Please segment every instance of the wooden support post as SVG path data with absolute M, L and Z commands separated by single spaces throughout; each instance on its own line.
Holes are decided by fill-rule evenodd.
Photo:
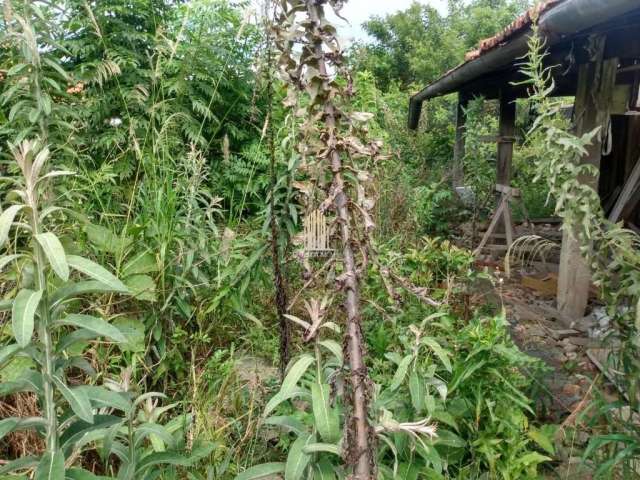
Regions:
M 503 90 L 500 97 L 499 120 L 499 135 L 497 149 L 498 149 L 497 158 L 497 179 L 496 183 L 501 185 L 510 186 L 511 176 L 511 169 L 515 137 L 516 104 L 515 98 Z
M 458 96 L 458 101 L 456 115 L 456 124 L 455 139 L 453 157 L 453 177 L 452 182 L 454 187 L 463 186 L 464 184 L 464 165 L 465 147 L 466 125 L 466 115 L 465 111 L 468 106 L 469 100 L 469 96 L 463 92 L 460 92 Z
M 592 43 L 595 47 L 591 62 L 579 66 L 578 83 L 575 101 L 576 134 L 579 136 L 596 128 L 604 126 L 608 119 L 612 95 L 615 84 L 618 59 L 603 60 L 605 37 L 598 37 Z M 570 228 L 564 228 L 563 235 L 558 284 L 557 301 L 560 312 L 568 318 L 580 318 L 585 316 L 591 280 L 591 273 L 581 254 L 580 245 Z M 582 160 L 582 164 L 591 164 L 599 169 L 602 146 L 601 136 L 596 136 Z M 598 175 L 578 178 L 580 182 L 598 190 Z

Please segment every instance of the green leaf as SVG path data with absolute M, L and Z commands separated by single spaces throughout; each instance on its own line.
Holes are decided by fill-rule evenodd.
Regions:
M 108 338 L 120 343 L 125 343 L 127 340 L 120 330 L 106 321 L 92 316 L 81 314 L 68 314 L 65 318 L 58 320 L 53 323 L 54 326 L 73 326 L 87 330 Z
M 0 272 L 9 264 L 13 261 L 19 258 L 25 256 L 21 254 L 10 254 L 12 255 L 7 255 L 0 258 Z
M 0 348 L 0 369 L 4 363 L 12 358 L 17 352 L 21 350 L 21 346 L 17 344 L 11 344 Z
M 304 447 L 315 442 L 315 436 L 306 434 L 298 437 L 290 447 L 286 462 L 284 480 L 301 480 L 312 456 L 304 452 Z
M 61 451 L 51 452 L 47 451 L 42 457 L 39 463 L 34 476 L 34 480 L 65 480 L 65 474 L 64 457 Z
M 300 379 L 308 369 L 310 365 L 314 363 L 315 359 L 312 355 L 308 354 L 303 354 L 293 365 L 289 370 L 287 374 L 282 383 L 281 389 L 280 391 L 282 392 L 293 389 L 297 384 Z
M 72 346 L 74 351 L 83 350 L 87 345 L 89 341 L 101 336 L 95 332 L 84 329 L 78 329 L 60 338 L 55 346 L 56 352 L 61 353 L 71 349 Z
M 103 267 L 88 259 L 74 255 L 67 255 L 67 261 L 69 266 L 116 291 L 124 293 L 128 293 L 127 287 L 111 273 Z
M 138 463 L 138 467 L 136 471 L 136 478 L 140 478 L 145 469 L 155 465 L 166 465 L 189 466 L 191 463 L 189 459 L 175 452 L 156 452 L 146 456 Z
M 341 366 L 343 363 L 343 354 L 341 346 L 334 340 L 323 340 L 318 343 L 325 348 L 334 355 L 340 364 Z
M 171 434 L 161 425 L 149 422 L 148 422 L 137 425 L 134 437 L 134 443 L 136 447 L 139 447 L 141 441 L 148 437 L 152 439 L 153 436 L 157 437 L 156 440 L 160 440 L 163 445 L 154 445 L 154 450 L 159 451 L 165 451 L 164 445 L 167 445 L 170 449 L 174 447 L 175 442 Z
M 405 378 L 409 367 L 413 358 L 411 355 L 406 355 L 401 361 L 395 373 L 391 384 L 389 388 L 391 391 L 395 391 L 401 385 Z
M 125 394 L 112 391 L 100 386 L 83 386 L 78 388 L 82 388 L 91 402 L 98 408 L 114 408 L 127 414 L 131 409 L 132 404 L 128 399 Z
M 283 473 L 285 470 L 285 463 L 277 462 L 268 463 L 257 465 L 246 470 L 237 475 L 234 480 L 255 480 L 269 476 L 274 476 Z
M 305 426 L 301 421 L 296 418 L 292 416 L 273 416 L 265 419 L 263 424 L 270 425 L 279 426 L 284 428 L 297 434 L 304 434 L 307 430 Z
M 57 388 L 69 404 L 74 413 L 81 419 L 89 423 L 93 423 L 93 416 L 91 404 L 86 392 L 84 391 L 82 387 L 70 388 L 57 376 L 53 376 L 53 380 Z
M 337 410 L 330 405 L 330 386 L 327 384 L 319 384 L 314 382 L 311 386 L 312 398 L 312 405 L 316 428 L 321 437 L 324 441 L 332 443 L 338 441 L 340 437 L 339 419 Z
M 540 429 L 531 426 L 528 432 L 528 436 L 540 447 L 545 451 L 551 455 L 555 455 L 555 447 L 553 441 L 554 436 L 556 431 L 556 427 L 552 425 L 545 425 Z
M 452 372 L 452 368 L 451 363 L 449 359 L 449 353 L 443 349 L 440 345 L 434 338 L 430 337 L 425 337 L 422 339 L 422 343 L 423 343 L 433 350 L 435 354 L 444 366 L 448 372 Z
M 325 453 L 330 453 L 339 456 L 341 455 L 339 447 L 335 444 L 325 443 L 313 443 L 306 445 L 303 449 L 303 451 L 308 454 L 324 452 Z
M 122 237 L 114 233 L 109 229 L 99 225 L 89 224 L 84 227 L 84 229 L 90 242 L 101 251 L 114 254 L 121 254 L 132 242 L 131 238 L 127 237 Z
M 18 470 L 22 470 L 30 468 L 37 466 L 39 462 L 39 458 L 35 456 L 26 456 L 12 461 L 0 467 L 0 475 L 4 475 Z
M 138 300 L 152 302 L 156 302 L 156 283 L 149 275 L 134 275 L 125 279 L 125 283 L 133 297 Z
M 337 476 L 334 468 L 332 464 L 325 458 L 321 458 L 315 465 L 315 473 L 314 478 L 317 478 L 319 480 L 336 480 Z
M 13 302 L 12 313 L 12 329 L 17 342 L 22 347 L 26 347 L 30 342 L 34 328 L 34 319 L 37 308 L 43 293 L 41 290 L 35 291 L 23 289 L 16 296 Z
M 8 238 L 9 232 L 12 224 L 17 214 L 24 206 L 22 205 L 13 205 L 4 210 L 0 215 L 0 248 L 4 245 Z
M 309 396 L 309 392 L 302 389 L 295 388 L 287 391 L 282 391 L 282 390 L 272 397 L 267 404 L 263 413 L 263 416 L 268 416 L 277 406 L 286 401 L 294 397 L 300 396 L 305 397 Z
M 125 317 L 118 317 L 112 321 L 112 324 L 120 330 L 127 340 L 126 343 L 121 343 L 119 347 L 123 350 L 137 352 L 145 352 L 145 327 L 143 322 L 139 320 Z
M 1 420 L 0 421 L 0 439 L 12 432 L 18 430 L 24 430 L 46 425 L 46 421 L 40 417 L 11 417 Z
M 147 252 L 141 252 L 133 257 L 133 258 L 126 263 L 122 270 L 122 277 L 126 277 L 134 275 L 139 275 L 151 273 L 159 271 L 157 263 L 153 255 Z
M 47 232 L 34 236 L 42 248 L 46 257 L 54 272 L 65 282 L 69 280 L 69 267 L 67 263 L 66 255 L 63 247 L 56 235 L 50 232 Z
M 51 300 L 51 304 L 54 308 L 66 300 L 75 298 L 85 294 L 102 293 L 114 293 L 121 292 L 121 290 L 107 285 L 101 282 L 93 280 L 88 280 L 73 283 L 69 283 L 54 291 L 50 299 Z
M 410 375 L 409 380 L 409 389 L 412 403 L 414 408 L 419 415 L 424 411 L 425 406 L 425 402 L 426 388 L 424 380 L 417 372 L 413 371 Z

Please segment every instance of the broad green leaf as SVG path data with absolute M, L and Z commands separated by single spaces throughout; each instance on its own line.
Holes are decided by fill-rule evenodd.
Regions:
M 54 375 L 53 380 L 58 390 L 63 396 L 66 399 L 74 413 L 81 419 L 89 423 L 93 423 L 94 418 L 90 401 L 86 393 L 81 387 L 71 388 L 66 385 L 59 377 L 55 376 Z
M 21 254 L 10 254 L 12 255 L 7 255 L 0 258 L 0 272 L 9 264 L 15 260 L 19 258 L 25 256 Z
M 14 431 L 34 428 L 40 426 L 44 426 L 46 423 L 44 419 L 40 417 L 12 417 L 0 420 L 0 440 L 6 435 Z
M 315 468 L 314 474 L 314 478 L 317 478 L 319 480 L 336 480 L 337 478 L 335 470 L 333 466 L 329 460 L 325 458 L 321 458 L 320 460 L 316 462 L 314 466 Z
M 279 391 L 284 392 L 293 389 L 309 367 L 315 360 L 313 356 L 309 354 L 304 354 L 297 360 L 289 370 L 286 375 L 282 383 L 281 390 Z
M 5 243 L 7 241 L 10 229 L 15 217 L 18 213 L 25 206 L 21 205 L 13 205 L 4 210 L 0 215 L 0 247 L 2 247 Z
M 23 289 L 16 296 L 13 302 L 12 313 L 12 326 L 14 335 L 18 344 L 22 347 L 26 347 L 30 342 L 34 328 L 34 319 L 37 308 L 43 293 L 41 290 L 35 291 Z
M 130 293 L 135 299 L 143 301 L 154 302 L 156 301 L 156 283 L 149 275 L 134 275 L 125 279 L 125 283 Z
M 127 340 L 126 342 L 120 344 L 120 349 L 135 352 L 143 352 L 145 349 L 145 328 L 144 324 L 141 320 L 124 317 L 119 317 L 112 321 L 113 325 L 120 330 Z
M 63 453 L 70 454 L 74 449 L 78 451 L 82 449 L 83 446 L 96 441 L 103 441 L 113 426 L 121 427 L 125 420 L 121 417 L 113 415 L 108 415 L 96 414 L 93 423 L 89 423 L 83 420 L 78 419 L 68 426 L 64 432 L 60 437 L 60 442 Z
M 334 355 L 340 364 L 341 366 L 343 363 L 343 356 L 342 347 L 334 340 L 324 340 L 319 342 L 321 346 L 325 348 Z
M 409 380 L 409 388 L 412 404 L 417 413 L 420 414 L 424 411 L 425 406 L 425 402 L 426 388 L 424 380 L 417 372 L 413 371 L 410 375 Z
M 128 293 L 127 287 L 111 273 L 103 267 L 92 261 L 80 256 L 72 255 L 67 255 L 67 261 L 69 266 L 103 284 L 119 292 Z
M 34 236 L 42 248 L 46 257 L 54 272 L 65 282 L 69 280 L 69 267 L 67 263 L 65 251 L 57 236 L 50 232 L 47 232 Z
M 60 353 L 73 349 L 73 351 L 83 350 L 88 345 L 89 341 L 100 337 L 100 334 L 96 333 L 96 332 L 84 329 L 78 329 L 60 338 L 55 346 L 57 352 Z
M 19 423 L 20 419 L 15 417 L 11 417 L 1 420 L 0 421 L 0 440 L 6 435 L 11 432 L 16 428 Z
M 307 430 L 303 422 L 292 416 L 273 416 L 265 419 L 263 424 L 270 425 L 279 426 L 284 428 L 297 434 L 301 434 L 306 432 Z
M 143 472 L 148 468 L 155 465 L 165 465 L 188 466 L 192 463 L 189 459 L 175 452 L 156 452 L 148 455 L 141 459 L 137 467 L 136 474 L 136 478 L 141 478 Z
M 121 291 L 121 290 L 111 287 L 101 282 L 94 280 L 88 280 L 84 281 L 69 283 L 54 291 L 50 299 L 51 300 L 51 304 L 54 308 L 58 306 L 64 301 L 78 297 L 82 295 L 96 293 L 116 293 Z
M 544 425 L 540 430 L 534 427 L 530 427 L 528 435 L 536 444 L 544 450 L 551 455 L 555 455 L 555 447 L 553 442 L 553 438 L 557 428 L 552 425 Z
M 39 463 L 34 476 L 34 480 L 65 480 L 65 474 L 64 457 L 61 451 L 54 452 L 46 452 L 42 457 Z
M 270 477 L 283 473 L 285 469 L 285 463 L 275 462 L 271 463 L 268 463 L 257 465 L 246 470 L 237 475 L 234 480 L 255 480 L 269 476 Z
M 315 382 L 311 385 L 312 399 L 312 405 L 316 428 L 322 439 L 326 442 L 337 442 L 340 436 L 340 432 L 339 419 L 337 409 L 331 407 L 330 402 L 330 386 L 327 384 L 319 384 Z
M 287 391 L 282 391 L 282 390 L 272 397 L 267 404 L 263 413 L 263 416 L 268 416 L 277 406 L 286 401 L 292 398 L 297 397 L 309 397 L 309 391 L 297 388 L 294 388 Z
M 441 362 L 448 372 L 452 372 L 452 368 L 451 363 L 449 359 L 449 352 L 445 351 L 435 339 L 431 337 L 424 337 L 421 341 L 431 349 L 435 354 Z
M 129 412 L 131 408 L 131 403 L 124 393 L 115 392 L 99 386 L 82 386 L 82 388 L 92 403 L 94 405 L 98 408 L 105 408 L 105 407 L 117 409 L 125 413 Z
M 413 359 L 412 355 L 406 355 L 401 361 L 395 373 L 391 384 L 389 388 L 392 391 L 396 390 L 401 385 L 405 378 L 410 364 Z
M 285 469 L 284 480 L 301 480 L 310 461 L 311 457 L 310 455 L 304 452 L 304 447 L 315 442 L 315 436 L 306 434 L 298 437 L 289 448 Z
M 101 336 L 109 338 L 117 342 L 125 343 L 127 339 L 118 328 L 103 320 L 92 316 L 81 314 L 70 314 L 65 317 L 52 323 L 55 326 L 73 326 L 94 332 Z
M 153 255 L 147 252 L 142 252 L 137 254 L 130 260 L 126 263 L 122 270 L 122 277 L 127 277 L 133 275 L 138 275 L 151 273 L 159 271 L 157 263 Z
M 0 466 L 0 475 L 4 475 L 15 471 L 22 470 L 34 467 L 38 465 L 40 459 L 35 456 L 26 456 L 9 462 L 7 464 Z M 13 476 L 10 478 L 14 478 Z
M 109 229 L 99 225 L 91 224 L 87 224 L 84 228 L 90 242 L 101 251 L 109 253 L 117 254 L 121 253 L 132 243 L 132 239 L 128 237 L 123 237 L 114 233 Z
M 321 452 L 330 453 L 335 455 L 340 456 L 340 450 L 337 444 L 323 443 L 310 443 L 303 448 L 303 451 L 308 454 L 317 453 Z
M 11 344 L 0 348 L 0 369 L 4 363 L 12 358 L 17 352 L 21 350 L 21 346 L 17 344 Z
M 134 436 L 134 443 L 136 447 L 140 447 L 140 442 L 146 438 L 154 436 L 163 443 L 158 450 L 158 445 L 154 445 L 154 450 L 159 451 L 164 451 L 165 449 L 164 445 L 168 446 L 170 449 L 174 447 L 175 442 L 172 436 L 162 425 L 148 422 L 136 426 L 136 430 Z

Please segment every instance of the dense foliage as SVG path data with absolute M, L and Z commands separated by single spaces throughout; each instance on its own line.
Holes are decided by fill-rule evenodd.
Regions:
M 408 95 L 461 61 L 476 42 L 505 26 L 529 3 L 524 0 L 449 0 L 447 15 L 416 2 L 408 9 L 364 24 L 371 39 L 351 45 L 344 60 L 335 52 L 340 81 L 329 82 L 321 72 L 295 79 L 296 49 L 284 69 L 307 95 L 289 95 L 276 67 L 276 46 L 270 35 L 271 1 L 254 11 L 252 2 L 221 0 L 127 0 L 28 2 L 4 0 L 0 37 L 0 473 L 38 479 L 258 478 L 283 472 L 286 479 L 345 477 L 348 471 L 343 455 L 345 425 L 352 421 L 346 359 L 340 343 L 346 324 L 340 300 L 350 276 L 357 276 L 364 359 L 368 368 L 367 407 L 371 429 L 372 460 L 382 478 L 433 479 L 537 479 L 554 455 L 553 428 L 536 421 L 532 391 L 544 368 L 513 345 L 502 309 L 473 300 L 472 285 L 497 281 L 490 273 L 474 271 L 472 254 L 454 242 L 461 223 L 488 214 L 494 194 L 495 149 L 481 140 L 495 127 L 495 107 L 479 98 L 470 104 L 465 181 L 476 195 L 474 205 L 463 205 L 451 187 L 447 164 L 452 154 L 455 99 L 446 97 L 425 104 L 420 135 L 406 131 Z M 352 272 L 338 260 L 302 256 L 302 219 L 309 209 L 336 199 L 336 170 L 314 161 L 337 144 L 348 161 L 342 181 L 350 196 L 351 232 L 340 245 L 356 249 Z M 542 214 L 554 209 L 545 203 L 549 189 L 532 186 L 537 173 L 528 161 L 540 145 L 519 147 L 515 162 L 522 167 L 515 183 Z M 292 328 L 291 359 L 282 382 L 278 374 L 282 301 Z M 287 282 L 276 282 L 286 295 L 274 293 L 274 276 L 279 267 Z M 522 137 L 532 119 L 522 116 L 517 122 Z M 325 123 L 331 103 L 338 127 Z M 321 33 L 330 37 L 334 28 L 326 22 Z M 300 40 L 302 33 L 279 32 Z

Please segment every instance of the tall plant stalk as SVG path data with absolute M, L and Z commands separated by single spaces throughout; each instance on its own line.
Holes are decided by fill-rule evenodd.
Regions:
M 367 368 L 364 361 L 364 346 L 361 322 L 358 273 L 352 247 L 351 217 L 348 205 L 350 201 L 347 195 L 342 171 L 343 165 L 340 154 L 334 145 L 338 144 L 336 133 L 337 123 L 335 106 L 332 101 L 327 101 L 324 106 L 324 119 L 327 137 L 323 140 L 330 150 L 329 154 L 332 177 L 331 189 L 335 192 L 334 205 L 338 217 L 345 278 L 344 286 L 345 296 L 344 306 L 347 314 L 346 336 L 344 344 L 345 358 L 348 362 L 352 412 L 347 427 L 347 445 L 349 449 L 347 461 L 353 466 L 355 478 L 366 479 L 373 478 L 375 466 L 373 449 L 370 444 L 372 436 L 368 418 L 369 402 L 367 390 L 369 378 Z M 329 78 L 323 47 L 323 36 L 315 35 L 313 41 L 313 52 L 317 61 L 318 70 L 322 78 Z M 309 18 L 318 30 L 321 26 L 321 20 L 324 16 L 321 3 L 313 0 L 306 0 L 306 7 Z
M 273 43 L 272 32 L 267 23 L 265 30 L 266 34 L 266 50 L 267 54 L 266 75 L 267 102 L 268 107 L 266 120 L 267 124 L 268 146 L 270 161 L 271 190 L 270 195 L 270 225 L 272 262 L 274 275 L 275 300 L 280 334 L 279 356 L 280 364 L 280 378 L 284 380 L 285 370 L 290 358 L 290 352 L 291 334 L 289 324 L 285 316 L 287 312 L 287 291 L 286 280 L 282 271 L 282 257 L 279 245 L 281 231 L 276 214 L 276 201 L 277 173 L 275 139 L 275 126 L 273 116 L 273 98 L 274 94 L 273 83 Z M 269 17 L 268 8 L 266 8 L 265 19 Z
M 370 114 L 359 112 L 347 113 L 348 101 L 352 93 L 351 79 L 344 67 L 343 55 L 335 37 L 335 29 L 325 18 L 324 5 L 329 3 L 337 13 L 342 2 L 322 0 L 289 0 L 281 3 L 277 42 L 281 51 L 280 67 L 291 86 L 285 105 L 292 107 L 298 103 L 294 98 L 297 91 L 307 93 L 306 111 L 296 115 L 306 117 L 302 128 L 303 138 L 298 150 L 307 161 L 307 171 L 316 171 L 316 176 L 303 191 L 310 192 L 320 186 L 324 197 L 318 208 L 322 211 L 333 211 L 335 215 L 334 227 L 341 254 L 341 269 L 336 282 L 336 289 L 343 293 L 346 324 L 343 346 L 347 380 L 345 404 L 348 411 L 345 427 L 344 458 L 356 479 L 370 479 L 375 477 L 375 464 L 374 433 L 369 420 L 369 380 L 365 357 L 365 347 L 362 333 L 359 288 L 359 276 L 366 268 L 368 236 L 374 225 L 369 212 L 375 203 L 366 196 L 366 183 L 372 178 L 355 160 L 365 158 L 368 163 L 376 159 L 380 145 L 365 138 L 366 129 L 360 127 L 371 118 Z M 364 254 L 359 260 L 355 253 L 356 249 Z M 297 55 L 297 45 L 301 47 L 301 54 Z M 310 205 L 316 199 L 310 198 Z

